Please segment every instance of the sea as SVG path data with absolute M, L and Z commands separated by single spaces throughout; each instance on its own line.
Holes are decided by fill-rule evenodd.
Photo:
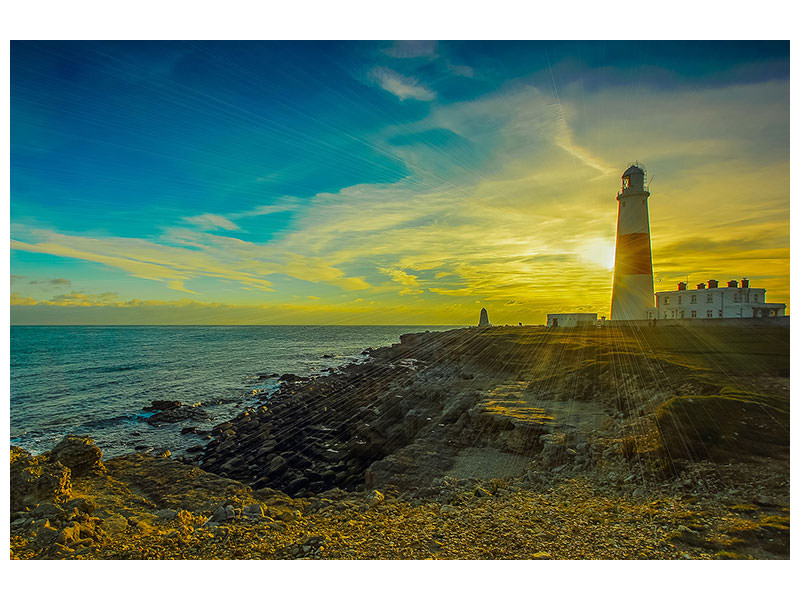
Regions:
M 10 326 L 10 443 L 36 454 L 49 450 L 66 434 L 90 435 L 108 458 L 132 452 L 170 452 L 177 457 L 190 447 L 205 444 L 202 432 L 252 406 L 263 404 L 265 396 L 279 387 L 278 379 L 270 375 L 290 373 L 302 376 L 321 376 L 349 363 L 368 360 L 363 350 L 398 343 L 401 333 L 444 330 L 451 326 Z M 145 409 L 155 400 L 177 400 L 187 405 L 199 406 L 209 414 L 209 421 L 190 421 L 154 426 L 145 420 L 154 413 Z M 201 433 L 180 434 L 184 428 L 197 426 Z

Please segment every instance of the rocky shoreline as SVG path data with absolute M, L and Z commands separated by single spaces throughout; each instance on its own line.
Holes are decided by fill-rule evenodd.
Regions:
M 538 328 L 471 328 L 402 336 L 399 344 L 369 351 L 369 360 L 314 379 L 284 376 L 279 389 L 264 402 L 211 429 L 209 441 L 182 458 L 134 454 L 102 461 L 102 453 L 89 439 L 70 436 L 40 457 L 11 447 L 11 552 L 18 558 L 788 558 L 789 505 L 788 448 L 788 331 L 768 331 L 754 340 L 751 331 L 630 330 L 549 331 Z M 154 410 L 166 420 L 185 418 L 181 406 L 165 401 Z

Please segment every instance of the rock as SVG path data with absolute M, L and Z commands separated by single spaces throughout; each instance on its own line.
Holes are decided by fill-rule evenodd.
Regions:
M 488 497 L 492 495 L 487 491 L 487 490 L 482 487 L 478 486 L 473 491 L 473 495 L 476 497 Z
M 179 511 L 172 509 L 162 509 L 155 512 L 154 514 L 160 519 L 167 521 L 174 519 L 177 515 Z
M 50 460 L 59 462 L 70 469 L 72 477 L 80 477 L 92 474 L 105 473 L 105 467 L 101 464 L 102 450 L 95 445 L 94 440 L 87 436 L 67 435 L 48 453 Z
M 763 495 L 759 495 L 752 500 L 754 504 L 767 507 L 771 506 L 775 506 L 777 505 L 775 501 L 767 496 Z
M 458 510 L 455 506 L 449 505 L 443 505 L 440 509 L 439 513 L 446 515 L 450 515 L 454 514 L 458 512 Z
M 279 455 L 271 460 L 269 465 L 267 469 L 268 474 L 273 476 L 277 476 L 288 468 L 288 464 L 285 458 Z
M 145 420 L 150 424 L 155 425 L 162 423 L 174 423 L 186 420 L 210 420 L 210 415 L 200 407 L 182 405 L 179 401 L 176 406 L 163 409 Z
M 49 522 L 45 522 L 35 532 L 37 541 L 43 545 L 49 546 L 58 540 L 60 534 L 58 530 L 51 526 Z
M 43 502 L 36 505 L 34 509 L 31 511 L 31 515 L 36 518 L 42 518 L 50 520 L 64 520 L 67 513 L 63 508 L 50 502 Z
M 428 410 L 417 408 L 408 411 L 405 416 L 403 423 L 404 428 L 404 432 L 407 438 L 411 438 L 417 434 L 431 419 L 431 414 Z
M 62 502 L 70 499 L 71 493 L 71 477 L 70 469 L 58 462 L 49 462 L 48 457 L 43 455 L 34 457 L 29 453 L 18 447 L 12 445 L 11 449 L 10 472 L 10 508 L 12 512 L 22 510 L 29 506 L 33 506 L 42 502 Z
M 77 523 L 73 523 L 62 529 L 57 537 L 57 541 L 62 544 L 68 546 L 76 543 L 80 537 L 80 525 Z
M 384 494 L 377 490 L 372 490 L 367 496 L 367 501 L 370 507 L 374 507 L 384 502 Z
M 285 490 L 287 494 L 293 494 L 301 491 L 307 487 L 310 482 L 308 478 L 304 476 L 300 476 L 290 481 Z
M 68 512 L 72 511 L 74 509 L 81 513 L 92 514 L 97 509 L 97 505 L 92 499 L 80 497 L 72 500 L 64 504 L 64 510 Z
M 456 422 L 471 408 L 477 403 L 480 398 L 480 393 L 473 391 L 467 391 L 458 395 L 446 405 L 442 414 L 441 422 L 447 424 Z
M 197 427 L 193 426 L 191 427 L 185 427 L 180 431 L 181 435 L 194 434 L 198 434 L 199 431 Z
M 211 522 L 221 523 L 229 520 L 233 520 L 236 516 L 235 511 L 232 505 L 229 504 L 225 506 L 220 506 L 215 510 L 210 519 Z
M 255 520 L 259 520 L 265 518 L 264 509 L 263 505 L 259 503 L 256 503 L 245 506 L 242 510 L 242 517 L 248 519 Z
M 105 532 L 111 535 L 116 535 L 125 531 L 128 526 L 128 521 L 120 515 L 114 514 L 102 520 L 101 526 Z
M 542 450 L 539 456 L 541 463 L 544 468 L 550 468 L 557 467 L 564 464 L 570 460 L 571 456 L 567 453 L 566 442 L 566 436 L 562 433 L 553 433 L 540 436 L 540 441 L 543 445 Z
M 154 527 L 148 522 L 144 520 L 139 520 L 141 521 L 136 522 L 135 527 L 141 535 L 151 535 L 154 531 Z
M 308 379 L 308 378 L 289 373 L 285 373 L 279 377 L 278 381 L 283 382 L 291 383 L 304 381 Z
M 152 402 L 150 406 L 142 408 L 145 411 L 160 411 L 169 410 L 183 406 L 183 403 L 180 401 L 168 400 L 158 400 Z

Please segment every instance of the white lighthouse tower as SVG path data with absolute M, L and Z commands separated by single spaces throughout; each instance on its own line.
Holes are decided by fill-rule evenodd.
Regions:
M 622 175 L 622 191 L 617 195 L 618 207 L 618 217 L 614 273 L 611 308 L 611 319 L 617 321 L 638 320 L 646 318 L 648 309 L 654 308 L 654 294 L 648 204 L 649 192 L 645 188 L 645 172 L 637 165 L 631 165 Z

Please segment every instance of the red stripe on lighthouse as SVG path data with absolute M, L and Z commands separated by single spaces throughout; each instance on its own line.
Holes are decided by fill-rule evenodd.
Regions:
M 615 273 L 619 275 L 652 274 L 652 265 L 651 256 L 650 237 L 648 233 L 631 233 L 618 236 L 617 241 L 615 260 Z

